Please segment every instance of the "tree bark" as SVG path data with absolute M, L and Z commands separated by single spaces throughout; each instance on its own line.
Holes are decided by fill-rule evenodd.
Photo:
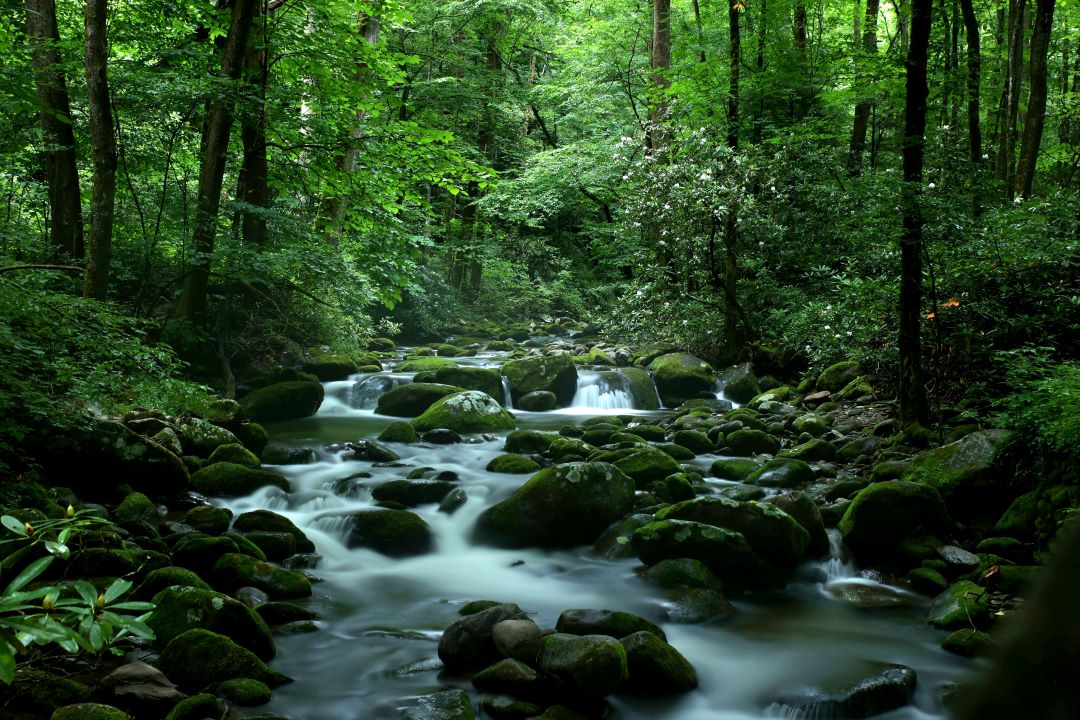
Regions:
M 739 352 L 742 342 L 738 321 L 741 312 L 737 292 L 738 268 L 738 202 L 733 202 L 727 211 L 724 220 L 724 243 L 725 247 L 724 278 L 725 353 L 732 356 Z M 727 115 L 728 122 L 727 145 L 734 152 L 738 152 L 739 138 L 739 71 L 741 63 L 741 51 L 739 11 L 733 2 L 729 7 L 730 73 Z
M 238 198 L 246 205 L 261 210 L 269 207 L 268 166 L 266 135 L 266 89 L 268 80 L 266 23 L 263 2 L 259 0 L 253 16 L 253 26 L 245 55 L 243 74 L 245 78 L 247 101 L 241 117 L 241 136 L 243 148 L 243 158 L 238 180 Z M 241 211 L 241 235 L 246 245 L 264 246 L 268 238 L 268 231 L 265 215 L 244 207 Z
M 1022 74 L 1027 0 L 1010 0 L 1008 16 L 1008 55 L 998 121 L 1000 131 L 996 165 L 996 178 L 1004 184 L 1007 198 L 1012 199 L 1014 191 L 1016 127 L 1022 83 Z
M 729 82 L 727 112 L 727 144 L 733 150 L 738 149 L 739 137 L 740 113 L 739 93 L 740 89 L 741 43 L 740 36 L 740 12 L 734 3 L 729 6 L 729 33 L 730 43 Z
M 1015 182 L 1015 191 L 1025 199 L 1030 198 L 1045 121 L 1047 94 L 1047 62 L 1055 5 L 1055 0 L 1036 0 L 1036 13 L 1030 48 L 1030 91 L 1025 119 L 1020 156 Z
M 763 133 L 765 98 L 765 84 L 764 80 L 765 60 L 765 50 L 767 34 L 767 0 L 760 0 L 760 10 L 757 28 L 756 78 L 758 86 L 758 103 L 753 121 L 753 142 L 756 146 L 762 142 Z
M 102 299 L 106 297 L 111 256 L 115 199 L 117 155 L 109 88 L 107 77 L 107 0 L 87 0 L 85 11 L 85 43 L 86 77 L 93 162 L 93 182 L 90 229 L 84 285 L 85 297 Z
M 982 161 L 982 143 L 980 98 L 981 68 L 980 31 L 972 0 L 960 0 L 967 41 L 967 82 L 968 104 L 967 112 L 969 143 L 969 156 L 973 164 L 979 165 Z
M 220 205 L 220 200 L 229 142 L 234 116 L 236 98 L 234 89 L 226 89 L 224 93 L 213 98 L 210 105 L 199 175 L 196 212 L 191 244 L 193 255 L 176 311 L 179 317 L 195 322 L 202 322 L 206 320 L 208 286 Z M 236 82 L 241 74 L 256 4 L 261 0 L 234 0 L 231 23 L 224 50 L 220 77 Z
M 909 47 L 906 62 L 905 134 L 903 144 L 903 177 L 901 203 L 903 218 L 903 228 L 900 239 L 901 267 L 899 308 L 900 318 L 899 347 L 899 386 L 900 420 L 905 425 L 927 422 L 929 408 L 923 376 L 921 347 L 923 222 L 921 209 L 924 145 L 928 91 L 927 64 L 932 17 L 932 0 L 912 0 Z
M 73 132 L 69 98 L 58 45 L 60 41 L 54 0 L 26 0 L 27 30 L 31 52 L 37 96 L 41 107 L 40 114 L 44 144 L 43 163 L 48 190 L 53 246 L 56 253 L 75 258 L 84 257 L 84 246 L 79 179 L 77 170 L 76 145 Z
M 849 163 L 849 175 L 856 176 L 860 174 L 862 154 L 865 150 L 867 133 L 872 105 L 872 100 L 864 97 L 856 104 L 850 148 Z M 876 30 L 879 7 L 879 0 L 867 0 L 862 38 L 862 56 L 860 65 L 863 65 L 877 54 L 877 35 Z M 856 83 L 862 90 L 862 85 L 873 85 L 873 79 L 864 70 L 861 74 L 861 81 Z
M 653 32 L 650 65 L 651 72 L 650 79 L 655 95 L 650 116 L 649 146 L 655 152 L 662 152 L 669 141 L 664 125 L 668 108 L 666 93 L 671 84 L 666 72 L 670 69 L 671 54 L 670 0 L 653 0 Z

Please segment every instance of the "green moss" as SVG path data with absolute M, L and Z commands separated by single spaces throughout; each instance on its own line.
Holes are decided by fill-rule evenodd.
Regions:
M 494 472 L 516 474 L 526 474 L 535 472 L 541 469 L 540 465 L 531 459 L 521 455 L 513 454 L 506 454 L 495 457 L 486 467 L 487 471 Z
M 716 376 L 711 366 L 701 358 L 681 353 L 672 353 L 655 358 L 648 366 L 654 374 L 657 389 L 665 406 L 675 407 L 687 400 L 698 397 L 699 392 L 714 390 Z
M 215 690 L 216 694 L 237 705 L 249 707 L 267 704 L 271 698 L 271 690 L 264 682 L 248 678 L 235 678 L 219 683 Z
M 255 390 L 243 397 L 240 401 L 248 417 L 258 422 L 268 422 L 307 417 L 315 414 L 324 399 L 324 388 L 319 382 L 291 381 L 274 384 Z
M 445 428 L 461 432 L 495 432 L 514 428 L 515 424 L 514 416 L 501 407 L 495 400 L 485 393 L 477 391 L 463 391 L 438 400 L 419 417 L 412 422 L 414 428 L 419 432 L 440 428 Z
M 422 382 L 415 378 L 414 382 L 396 387 L 380 396 L 375 410 L 376 414 L 397 417 L 417 417 L 429 408 L 438 400 L 462 391 L 463 388 L 454 385 L 431 382 Z
M 221 708 L 218 698 L 210 694 L 204 693 L 191 696 L 181 701 L 170 711 L 165 720 L 205 720 L 205 718 L 216 718 L 221 714 Z
M 121 710 L 109 705 L 90 703 L 68 705 L 58 709 L 51 715 L 51 720 L 132 720 L 132 716 Z
M 552 356 L 534 357 L 509 361 L 503 365 L 502 372 L 507 378 L 513 402 L 517 403 L 523 395 L 536 391 L 548 391 L 555 394 L 560 405 L 569 406 L 577 389 L 577 369 L 568 355 L 554 355 Z
M 251 586 L 266 591 L 273 599 L 287 599 L 311 596 L 311 584 L 307 577 L 299 573 L 277 567 L 270 563 L 237 553 L 228 553 L 223 555 L 215 562 L 212 573 L 214 586 L 230 591 L 245 586 Z
M 620 470 L 633 480 L 638 487 L 645 488 L 667 476 L 681 472 L 681 467 L 671 456 L 659 450 L 651 448 L 637 451 L 614 463 Z
M 275 655 L 274 643 L 267 625 L 253 610 L 229 596 L 209 590 L 190 587 L 170 587 L 163 590 L 153 598 L 156 608 L 147 623 L 155 633 L 155 642 L 160 647 L 165 647 L 174 638 L 191 629 L 199 628 L 213 631 L 226 636 L 241 646 L 251 651 L 264 660 L 268 660 Z
M 735 481 L 743 481 L 758 469 L 761 465 L 757 461 L 741 458 L 721 458 L 713 462 L 710 471 L 714 476 L 723 479 Z
M 270 668 L 252 652 L 241 647 L 225 636 L 203 629 L 191 629 L 173 639 L 159 656 L 159 668 L 182 688 L 190 691 L 200 689 L 214 683 L 236 678 L 251 678 L 261 681 L 274 688 L 288 681 L 287 677 Z
M 265 486 L 272 485 L 284 490 L 289 490 L 289 484 L 286 478 L 276 473 L 227 462 L 219 462 L 207 466 L 193 474 L 191 478 L 192 485 L 195 490 L 208 496 L 225 497 L 235 497 L 248 495 Z
M 210 464 L 221 462 L 227 462 L 245 466 L 251 468 L 260 468 L 260 461 L 258 457 L 239 443 L 232 443 L 218 446 L 210 455 L 208 460 Z
M 458 365 L 452 360 L 442 357 L 418 357 L 407 361 L 394 369 L 399 372 L 412 373 L 430 371 L 436 371 L 441 368 L 454 367 Z

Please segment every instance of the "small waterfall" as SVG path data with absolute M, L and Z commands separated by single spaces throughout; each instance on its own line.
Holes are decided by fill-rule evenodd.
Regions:
M 578 377 L 578 387 L 571 406 L 602 410 L 635 409 L 634 401 L 628 379 L 616 371 L 587 371 L 579 370 Z
M 503 395 L 503 406 L 508 409 L 513 409 L 512 397 L 508 378 L 504 375 L 500 376 Z
M 840 532 L 835 528 L 830 528 L 828 532 L 830 547 L 829 557 L 823 561 L 822 566 L 826 576 L 826 582 L 830 582 L 854 577 L 858 574 L 855 565 L 842 543 Z

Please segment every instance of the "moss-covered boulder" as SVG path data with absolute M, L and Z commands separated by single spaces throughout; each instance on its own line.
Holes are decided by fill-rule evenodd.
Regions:
M 786 449 L 778 453 L 777 457 L 794 459 L 808 462 L 831 461 L 835 459 L 837 452 L 835 446 L 823 439 L 815 438 L 792 448 Z
M 636 367 L 624 367 L 617 370 L 618 374 L 622 376 L 624 387 L 630 395 L 635 409 L 640 410 L 658 410 L 662 405 L 653 378 L 646 370 Z
M 344 352 L 336 352 L 328 348 L 310 348 L 303 363 L 304 371 L 316 376 L 320 381 L 325 382 L 344 380 L 358 371 L 358 366 L 355 360 Z
M 496 400 L 486 393 L 475 391 L 466 391 L 453 394 L 438 400 L 421 415 L 411 423 L 418 433 L 439 428 L 469 433 L 496 432 L 515 428 L 515 417 L 503 408 Z
M 927 622 L 940 629 L 958 629 L 964 627 L 979 626 L 987 620 L 990 610 L 990 594 L 983 588 L 970 581 L 960 581 L 949 587 L 935 598 L 928 613 Z
M 291 680 L 287 677 L 270 668 L 252 652 L 238 645 L 227 637 L 204 629 L 191 629 L 177 636 L 166 647 L 159 658 L 159 667 L 169 678 L 183 689 L 189 691 L 197 691 L 214 683 L 236 678 L 253 678 L 275 688 Z
M 239 400 L 247 416 L 258 422 L 271 422 L 308 417 L 316 413 L 324 399 L 324 389 L 320 383 L 303 381 L 288 381 L 274 384 L 254 390 Z
M 163 649 L 174 638 L 190 629 L 201 628 L 224 635 L 239 645 L 251 651 L 265 661 L 275 657 L 276 651 L 268 626 L 253 610 L 229 596 L 213 591 L 189 587 L 170 587 L 161 591 L 152 599 L 157 607 L 147 622 L 155 634 L 155 644 Z
M 372 489 L 372 498 L 381 503 L 396 503 L 405 507 L 414 507 L 420 505 L 442 502 L 456 487 L 455 483 L 439 480 L 404 480 L 400 479 L 383 482 Z
M 348 547 L 366 547 L 388 556 L 397 557 L 420 555 L 431 551 L 434 545 L 434 539 L 429 526 L 420 516 L 405 510 L 378 509 L 358 513 L 353 516 L 351 529 L 347 542 Z
M 741 533 L 707 524 L 680 520 L 664 520 L 651 523 L 635 531 L 631 539 L 631 545 L 644 564 L 652 565 L 668 559 L 687 558 L 700 561 L 725 583 L 745 587 L 764 587 L 782 585 L 784 576 L 775 567 L 756 554 Z
M 290 487 L 287 479 L 283 476 L 273 472 L 228 462 L 219 462 L 204 467 L 191 476 L 191 486 L 197 491 L 205 495 L 217 497 L 237 497 L 251 494 L 263 487 L 274 486 L 287 491 Z
M 951 522 L 941 497 L 933 487 L 901 480 L 870 484 L 855 496 L 838 524 L 845 543 L 861 563 L 888 562 L 896 557 L 901 540 L 922 531 L 932 533 L 949 528 Z
M 129 531 L 136 531 L 142 528 L 154 528 L 159 520 L 158 506 L 145 495 L 138 492 L 131 492 L 124 499 L 115 509 L 113 513 L 113 518 L 116 523 Z
M 562 693 L 572 698 L 591 699 L 602 698 L 618 690 L 629 677 L 626 650 L 618 640 L 604 635 L 589 635 L 581 636 L 562 634 L 546 636 L 542 641 L 538 661 L 539 669 L 553 681 Z
M 698 430 L 689 429 L 676 431 L 673 436 L 673 442 L 679 446 L 687 448 L 696 455 L 711 453 L 715 449 L 713 443 L 709 438 L 707 434 Z
M 799 434 L 806 433 L 814 437 L 819 437 L 825 433 L 829 427 L 829 423 L 826 418 L 814 413 L 807 413 L 796 418 L 792 423 L 792 430 Z
M 435 379 L 436 383 L 454 386 L 466 390 L 473 390 L 483 392 L 496 399 L 501 405 L 504 401 L 504 395 L 501 375 L 498 370 L 487 368 L 456 366 L 436 369 Z
M 522 396 L 535 391 L 546 391 L 554 393 L 559 404 L 565 406 L 570 405 L 577 389 L 577 369 L 569 355 L 554 355 L 550 356 L 532 357 L 509 361 L 503 365 L 502 370 L 508 381 L 513 402 L 516 406 Z
M 647 448 L 635 452 L 615 462 L 615 466 L 633 480 L 639 488 L 646 488 L 670 475 L 681 472 L 681 467 L 670 455 L 655 448 Z
M 757 379 L 749 364 L 742 364 L 722 371 L 719 375 L 719 380 L 723 387 L 723 393 L 725 397 L 737 403 L 747 403 L 762 392 Z
M 518 409 L 529 412 L 546 412 L 555 409 L 558 404 L 558 400 L 556 396 L 553 392 L 542 390 L 538 390 L 526 394 L 520 397 L 515 405 L 515 409 Z
M 148 573 L 142 583 L 135 592 L 136 597 L 141 600 L 150 600 L 158 593 L 170 587 L 187 587 L 205 590 L 211 590 L 210 586 L 199 575 L 192 571 L 181 567 L 172 566 L 158 569 Z
M 768 497 L 765 502 L 776 506 L 792 517 L 807 531 L 809 538 L 806 555 L 815 558 L 820 557 L 828 553 L 830 549 L 830 543 L 823 519 L 817 505 L 811 497 L 806 492 L 788 492 Z
M 648 367 L 653 372 L 657 389 L 663 404 L 668 407 L 676 407 L 686 401 L 698 397 L 701 392 L 713 391 L 716 381 L 716 376 L 711 366 L 700 358 L 682 353 L 672 353 L 655 358 Z
M 485 469 L 490 472 L 495 472 L 513 474 L 528 474 L 536 472 L 540 470 L 541 466 L 531 459 L 522 455 L 514 454 L 510 453 L 497 456 L 490 461 Z
M 973 657 L 990 654 L 996 647 L 990 635 L 984 632 L 970 628 L 963 628 L 952 633 L 942 641 L 941 646 L 944 650 L 963 657 Z
M 454 361 L 444 357 L 428 356 L 430 357 L 416 357 L 412 358 L 395 368 L 396 371 L 405 373 L 436 372 L 442 368 L 458 367 Z
M 417 417 L 438 400 L 448 396 L 462 391 L 462 388 L 452 385 L 437 383 L 415 382 L 395 387 L 379 397 L 376 409 L 376 414 L 397 417 Z
M 218 717 L 223 713 L 222 703 L 217 696 L 207 693 L 201 693 L 185 698 L 175 705 L 165 718 L 165 720 L 203 720 Z
M 236 678 L 219 683 L 215 690 L 216 694 L 236 705 L 244 707 L 252 707 L 267 704 L 273 696 L 268 685 L 263 682 L 249 678 Z
M 476 524 L 476 538 L 482 542 L 505 547 L 569 547 L 593 542 L 611 524 L 622 518 L 631 508 L 635 489 L 633 481 L 615 466 L 605 463 L 570 463 L 541 470 L 508 498 L 485 511 Z
M 243 513 L 238 516 L 233 524 L 233 529 L 242 533 L 257 532 L 277 532 L 289 534 L 295 539 L 297 552 L 315 552 L 315 544 L 291 520 L 280 514 L 268 510 L 260 509 Z
M 738 532 L 744 537 L 756 554 L 781 567 L 791 567 L 802 560 L 809 544 L 809 533 L 792 517 L 775 505 L 753 502 L 739 502 L 722 496 L 705 496 L 674 504 L 662 509 L 655 516 L 657 520 L 682 520 L 705 524 Z
M 438 656 L 449 672 L 462 672 L 483 668 L 501 659 L 502 655 L 494 639 L 495 628 L 505 621 L 529 620 L 527 615 L 518 605 L 511 603 L 502 604 L 492 601 L 479 601 L 463 606 L 462 611 L 467 608 L 471 611 L 449 625 L 443 633 L 438 644 Z
M 208 463 L 227 462 L 246 466 L 252 468 L 259 468 L 261 464 L 259 458 L 253 453 L 241 444 L 238 442 L 220 445 L 209 455 Z
M 1010 436 L 1006 430 L 983 430 L 968 435 L 956 442 L 921 453 L 914 458 L 903 476 L 904 480 L 924 484 L 937 490 L 953 517 L 966 520 L 997 517 L 1015 497 L 1015 489 L 1004 481 L 1009 474 L 1001 465 L 1000 458 Z
M 743 481 L 753 473 L 760 467 L 760 463 L 751 459 L 739 458 L 720 458 L 713 462 L 710 469 L 711 474 L 717 478 L 734 481 Z
M 132 716 L 120 709 L 109 705 L 93 703 L 81 703 L 58 708 L 52 715 L 50 720 L 132 720 Z
M 245 586 L 255 587 L 267 593 L 272 599 L 281 600 L 307 597 L 311 595 L 311 584 L 307 577 L 297 572 L 278 567 L 270 563 L 240 553 L 225 553 L 215 562 L 211 573 L 212 585 L 226 591 L 232 591 Z
M 188 569 L 204 577 L 208 577 L 216 560 L 225 554 L 240 552 L 238 545 L 233 537 L 224 536 L 220 537 L 210 536 L 200 533 L 188 533 L 181 537 L 173 546 L 172 561 L 174 565 Z M 260 554 L 256 559 L 266 559 Z
M 777 457 L 767 462 L 745 479 L 746 483 L 763 487 L 782 488 L 794 488 L 812 482 L 816 476 L 809 464 L 801 460 Z
M 562 612 L 557 620 L 555 628 L 557 632 L 575 635 L 605 635 L 619 639 L 640 631 L 648 632 L 665 641 L 667 636 L 658 626 L 645 618 L 628 612 L 594 609 L 570 609 Z
M 626 651 L 628 668 L 628 677 L 620 691 L 628 694 L 650 696 L 663 696 L 688 692 L 698 686 L 697 674 L 692 664 L 672 646 L 653 633 L 645 631 L 637 631 L 621 638 L 620 642 Z
M 507 435 L 503 450 L 508 453 L 525 454 L 542 454 L 546 452 L 554 441 L 560 438 L 560 434 L 542 432 L 534 430 L 515 430 Z
M 203 458 L 207 458 L 219 447 L 225 445 L 240 445 L 239 439 L 229 430 L 199 418 L 192 417 L 180 420 L 175 427 L 185 454 L 192 455 Z
M 779 442 L 765 431 L 745 427 L 736 430 L 725 436 L 725 442 L 731 455 L 745 457 L 760 454 L 775 454 L 779 448 Z
M 838 392 L 854 380 L 860 375 L 860 364 L 856 361 L 842 361 L 827 368 L 818 376 L 816 387 L 817 391 L 828 391 L 834 393 Z
M 377 441 L 384 442 L 412 444 L 418 441 L 418 434 L 409 422 L 391 422 L 378 434 Z

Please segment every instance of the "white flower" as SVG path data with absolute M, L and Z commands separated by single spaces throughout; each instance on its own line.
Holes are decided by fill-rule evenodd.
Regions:
M 825 325 L 824 328 L 826 330 L 832 330 L 831 325 Z
M 934 182 L 930 182 L 928 185 L 928 188 L 932 190 L 936 188 L 936 184 Z

